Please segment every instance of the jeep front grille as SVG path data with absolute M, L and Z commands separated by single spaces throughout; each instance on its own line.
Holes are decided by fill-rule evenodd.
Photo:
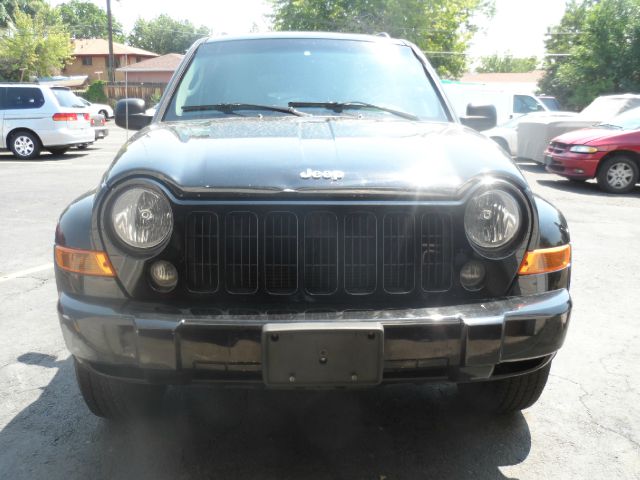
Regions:
M 447 214 L 413 211 L 387 212 L 381 208 L 359 211 L 336 208 L 326 210 L 218 211 L 192 212 L 186 218 L 186 276 L 188 289 L 198 293 L 288 295 L 307 295 L 315 297 L 341 295 L 405 295 L 449 290 L 452 282 L 452 232 L 451 217 Z

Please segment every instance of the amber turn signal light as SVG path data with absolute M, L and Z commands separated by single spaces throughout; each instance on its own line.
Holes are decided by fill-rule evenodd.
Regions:
M 55 245 L 55 259 L 58 267 L 69 272 L 78 273 L 86 275 L 114 277 L 115 275 L 113 268 L 106 253 L 97 251 L 92 251 L 69 248 Z
M 563 269 L 569 266 L 571 261 L 571 246 L 568 244 L 562 246 L 536 250 L 527 252 L 521 264 L 519 271 L 519 275 L 527 275 L 547 273 L 558 271 Z

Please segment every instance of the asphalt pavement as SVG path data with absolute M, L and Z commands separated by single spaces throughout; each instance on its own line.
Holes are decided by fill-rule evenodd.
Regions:
M 99 184 L 101 176 L 125 138 L 126 132 L 110 124 L 111 135 L 86 151 L 71 151 L 60 158 L 45 154 L 37 161 L 17 161 L 8 153 L 0 153 L 0 416 L 0 479 L 201 479 L 205 478 L 326 479 L 514 478 L 531 479 L 640 479 L 640 186 L 627 196 L 601 194 L 594 183 L 574 184 L 530 164 L 520 165 L 534 190 L 560 208 L 568 219 L 573 242 L 573 313 L 567 341 L 553 363 L 548 385 L 538 404 L 518 415 L 495 418 L 469 412 L 458 401 L 451 386 L 395 386 L 366 391 L 309 393 L 210 389 L 201 387 L 170 388 L 158 417 L 126 425 L 112 425 L 91 415 L 83 403 L 76 386 L 71 360 L 63 342 L 56 313 L 56 291 L 52 265 L 52 248 L 56 219 L 69 201 Z

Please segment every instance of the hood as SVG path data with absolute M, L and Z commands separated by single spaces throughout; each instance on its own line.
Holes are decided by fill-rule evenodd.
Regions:
M 576 130 L 565 133 L 553 139 L 553 141 L 566 144 L 579 145 L 587 145 L 592 142 L 596 142 L 603 138 L 615 136 L 621 132 L 618 130 L 613 130 L 605 128 L 586 128 L 584 129 Z
M 475 177 L 488 173 L 507 178 L 522 186 L 526 184 L 518 168 L 494 143 L 478 133 L 457 124 L 344 118 L 340 117 L 253 117 L 249 118 L 229 118 L 203 121 L 156 123 L 139 132 L 124 145 L 105 176 L 105 183 L 111 184 L 125 177 L 141 174 L 155 176 L 168 183 L 180 194 L 292 194 L 356 194 L 385 193 L 452 197 L 460 194 L 462 187 Z

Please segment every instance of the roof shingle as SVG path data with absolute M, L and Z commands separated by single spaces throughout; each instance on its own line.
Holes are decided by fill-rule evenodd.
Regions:
M 174 53 L 170 53 L 164 55 L 149 59 L 123 67 L 116 69 L 120 72 L 152 72 L 150 71 L 159 72 L 174 72 L 182 60 L 184 55 Z
M 74 51 L 72 55 L 108 55 L 109 52 L 108 41 L 104 39 L 94 38 L 96 39 L 77 39 L 73 40 Z M 113 53 L 116 55 L 130 55 L 154 57 L 158 56 L 157 54 L 149 51 L 115 42 L 113 42 Z

